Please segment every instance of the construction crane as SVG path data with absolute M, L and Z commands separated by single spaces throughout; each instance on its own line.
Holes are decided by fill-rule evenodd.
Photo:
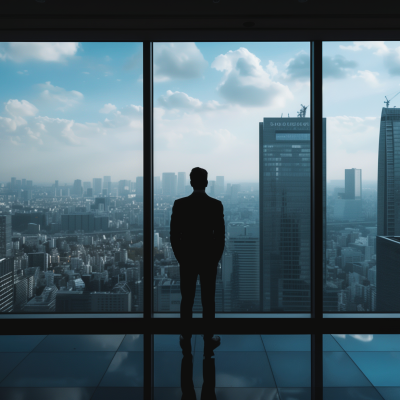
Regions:
M 301 103 L 301 108 L 299 112 L 298 110 L 297 116 L 301 118 L 305 118 L 306 116 L 306 111 L 309 106 L 305 106 L 302 104 Z
M 386 100 L 386 101 L 383 102 L 386 104 L 386 108 L 389 108 L 390 101 L 394 99 L 394 97 L 396 97 L 400 92 L 397 93 L 397 94 L 393 96 L 390 100 L 385 96 Z

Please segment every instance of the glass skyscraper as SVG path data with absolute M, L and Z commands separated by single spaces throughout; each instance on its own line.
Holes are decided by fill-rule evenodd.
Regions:
M 400 235 L 400 109 L 394 108 L 383 108 L 381 117 L 379 143 L 378 166 L 378 207 L 377 214 L 378 218 L 377 233 L 378 236 L 396 236 Z
M 259 127 L 260 147 L 260 257 L 262 276 L 261 287 L 263 311 L 278 312 L 310 312 L 310 306 L 311 227 L 310 144 L 310 118 L 264 118 Z M 324 118 L 323 125 L 323 134 L 325 139 L 326 123 Z M 321 269 L 324 261 L 321 260 Z

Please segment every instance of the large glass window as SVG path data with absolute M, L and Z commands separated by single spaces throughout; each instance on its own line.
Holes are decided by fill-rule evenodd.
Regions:
M 216 287 L 216 312 L 310 312 L 310 120 L 308 116 L 310 85 L 310 66 L 309 43 L 154 43 L 154 50 L 154 197 L 155 254 L 154 259 L 154 312 L 180 312 L 180 268 L 170 244 L 170 221 L 174 200 L 192 194 L 189 175 L 194 166 L 208 170 L 208 186 L 205 193 L 223 202 L 225 222 L 225 249 L 218 267 Z M 199 281 L 197 286 L 193 312 L 202 312 Z
M 0 73 L 1 77 L 0 116 L 0 312 L 30 313 L 69 312 L 125 312 L 142 311 L 143 246 L 142 108 L 142 43 L 47 43 L 0 43 Z
M 324 78 L 324 113 L 327 123 L 326 172 L 326 244 L 324 264 L 324 312 L 400 312 L 398 263 L 400 252 L 400 243 L 397 237 L 400 233 L 400 112 L 400 101 L 398 77 L 400 73 L 399 42 L 333 42 L 324 44 L 323 70 Z

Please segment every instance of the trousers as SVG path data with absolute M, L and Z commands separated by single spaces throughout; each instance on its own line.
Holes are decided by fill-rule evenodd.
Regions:
M 198 276 L 200 277 L 201 295 L 201 300 L 203 309 L 204 335 L 204 340 L 211 339 L 213 335 L 213 325 L 215 318 L 215 295 L 217 268 L 217 264 L 210 265 L 208 262 L 197 262 L 180 265 L 180 289 L 181 293 L 180 316 L 184 323 L 184 330 L 181 335 L 186 339 L 190 339 L 192 335 L 191 328 L 192 313 L 196 289 L 196 284 Z

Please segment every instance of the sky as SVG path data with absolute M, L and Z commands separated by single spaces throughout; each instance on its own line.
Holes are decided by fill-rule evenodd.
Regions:
M 142 176 L 142 120 L 143 114 L 142 43 L 53 43 L 0 43 L 0 74 L 2 82 L 0 94 L 0 182 L 8 182 L 11 177 L 30 179 L 37 183 L 50 183 L 57 179 L 63 184 L 71 184 L 76 179 L 90 182 L 92 178 L 110 175 L 114 181 Z M 165 172 L 189 172 L 195 165 L 209 170 L 209 181 L 220 175 L 225 176 L 225 182 L 257 182 L 259 169 L 258 148 L 258 125 L 265 117 L 296 116 L 302 104 L 309 106 L 310 70 L 309 43 L 154 43 L 154 163 L 156 177 Z M 390 100 L 400 89 L 400 42 L 328 42 L 323 45 L 324 59 L 324 115 L 327 119 L 327 180 L 344 179 L 344 168 L 362 168 L 364 180 L 376 180 L 380 114 L 386 95 Z M 391 106 L 400 105 L 400 95 L 392 100 Z

